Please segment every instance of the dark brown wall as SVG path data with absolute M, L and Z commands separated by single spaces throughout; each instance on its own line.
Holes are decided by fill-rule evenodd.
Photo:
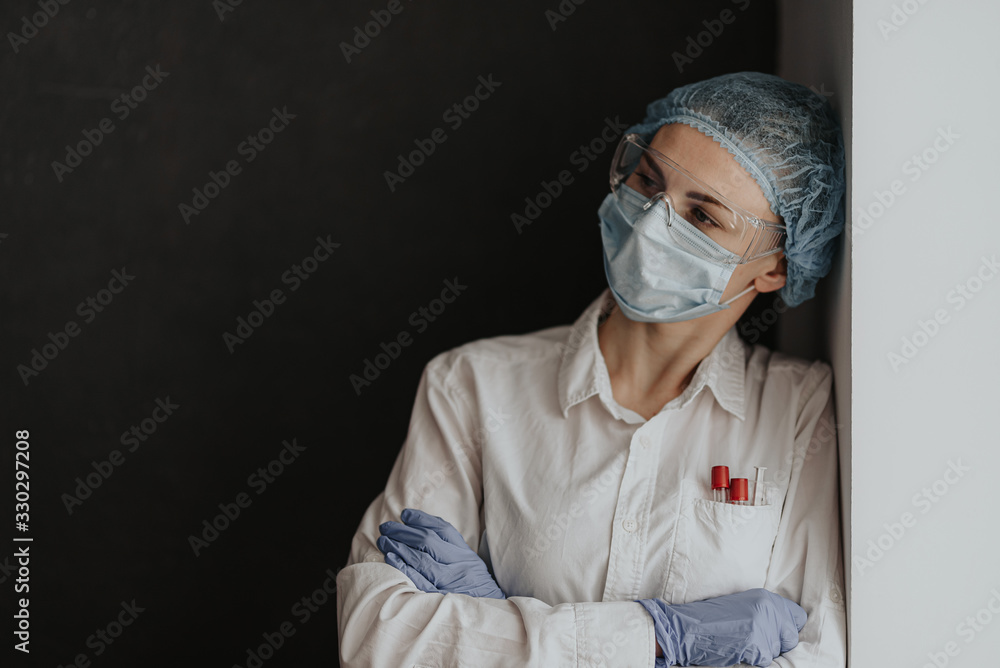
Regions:
M 292 608 L 342 565 L 361 514 L 381 489 L 404 437 L 420 372 L 435 354 L 476 338 L 522 332 L 572 322 L 605 284 L 596 211 L 607 190 L 608 148 L 587 166 L 574 152 L 600 135 L 606 118 L 641 121 L 646 104 L 678 85 L 734 70 L 774 70 L 775 12 L 772 2 L 584 2 L 553 29 L 545 14 L 560 2 L 409 2 L 349 64 L 339 46 L 387 2 L 242 2 L 220 20 L 212 2 L 49 2 L 59 9 L 33 37 L 0 43 L 3 215 L 0 219 L 2 486 L 13 489 L 14 431 L 30 430 L 31 660 L 4 647 L 2 665 L 68 665 L 81 653 L 98 666 L 246 664 L 246 652 L 287 620 L 297 629 L 266 666 L 337 665 L 335 597 L 304 623 Z M 438 127 L 448 138 L 393 192 L 383 174 Z M 286 299 L 232 354 L 222 336 L 276 288 Z M 574 180 L 520 235 L 510 219 L 565 169 Z M 251 504 L 196 557 L 188 539 L 243 492 Z M 349 379 L 403 331 L 413 342 L 357 395 Z M 178 208 L 230 161 L 242 170 L 188 223 Z M 736 18 L 680 72 L 673 58 L 728 7 Z M 87 638 L 113 621 L 132 599 L 144 611 L 99 657 Z M 306 449 L 264 490 L 248 478 L 293 439 Z M 284 273 L 313 251 L 319 237 L 339 245 L 294 292 Z M 445 110 L 472 94 L 481 75 L 501 84 L 457 129 Z M 253 160 L 238 145 L 270 122 L 274 107 L 295 116 Z M 424 329 L 410 315 L 431 302 L 455 278 L 468 288 Z M 105 120 L 114 129 L 69 173 L 52 167 Z M 67 510 L 66 498 L 117 449 L 120 462 L 87 499 Z M 37 2 L 5 2 L 0 26 L 6 34 L 23 30 L 22 17 L 41 11 Z M 132 110 L 114 101 L 158 67 L 167 73 Z M 121 434 L 155 415 L 166 419 L 136 449 Z M 10 639 L 14 576 L 4 566 L 2 632 Z M 50 342 L 45 368 L 24 382 L 18 368 Z M 12 527 L 0 545 L 0 560 L 14 552 Z M 107 292 L 114 271 L 135 277 Z M 177 406 L 168 417 L 155 402 L 168 399 Z M 111 297 L 99 313 L 85 301 Z

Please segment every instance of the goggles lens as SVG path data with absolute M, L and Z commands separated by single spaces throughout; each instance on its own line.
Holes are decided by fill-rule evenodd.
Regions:
M 657 199 L 662 199 L 689 226 L 679 225 L 668 218 L 665 222 L 677 240 L 688 245 L 698 237 L 727 251 L 720 261 L 733 262 L 729 253 L 738 257 L 737 263 L 743 263 L 781 251 L 785 229 L 783 225 L 761 220 L 729 201 L 718 192 L 689 173 L 668 157 L 646 146 L 637 135 L 631 134 L 624 137 L 617 150 L 611 166 L 611 189 L 626 211 L 637 214 L 636 205 L 641 201 L 641 210 L 646 210 L 655 205 Z

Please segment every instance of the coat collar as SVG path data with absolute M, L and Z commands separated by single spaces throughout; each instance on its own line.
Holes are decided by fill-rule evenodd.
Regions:
M 610 312 L 615 302 L 609 287 L 605 289 L 571 326 L 567 340 L 561 344 L 563 349 L 559 367 L 558 388 L 560 405 L 564 418 L 572 406 L 596 394 L 600 395 L 604 403 L 617 419 L 621 417 L 618 405 L 613 399 L 608 371 L 598 343 L 597 330 L 599 319 Z M 670 402 L 671 408 L 684 409 L 707 385 L 721 407 L 742 421 L 745 417 L 745 374 L 747 345 L 740 339 L 735 326 L 730 328 L 709 354 L 698 366 L 691 382 L 681 395 Z

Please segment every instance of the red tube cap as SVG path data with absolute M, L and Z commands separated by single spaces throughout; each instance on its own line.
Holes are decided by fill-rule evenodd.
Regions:
M 728 466 L 712 466 L 712 489 L 725 488 L 729 488 L 729 470 Z
M 730 486 L 730 497 L 731 501 L 744 500 L 748 500 L 748 479 L 744 478 L 732 478 Z

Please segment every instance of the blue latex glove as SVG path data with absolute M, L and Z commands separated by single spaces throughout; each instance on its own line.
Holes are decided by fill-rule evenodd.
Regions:
M 409 507 L 401 512 L 402 524 L 390 521 L 380 525 L 380 535 L 376 544 L 386 557 L 386 562 L 403 572 L 422 591 L 434 593 L 458 593 L 476 597 L 507 598 L 490 573 L 485 563 L 468 545 L 461 534 L 446 520 Z
M 798 633 L 806 622 L 807 614 L 799 605 L 767 590 L 758 588 L 735 594 L 685 604 L 669 605 L 659 599 L 638 600 L 653 618 L 656 638 L 665 656 L 656 659 L 656 666 L 730 666 L 741 662 L 757 666 L 769 666 L 778 655 L 794 648 L 798 643 Z

